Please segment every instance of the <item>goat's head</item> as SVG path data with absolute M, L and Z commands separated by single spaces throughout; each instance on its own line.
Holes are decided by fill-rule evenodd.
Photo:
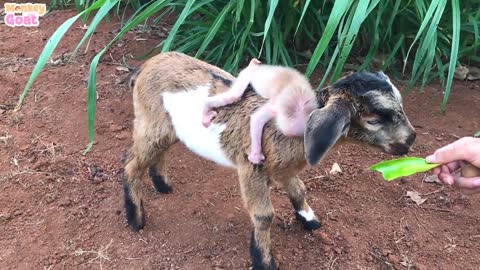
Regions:
M 403 109 L 401 94 L 383 72 L 372 73 L 368 72 L 359 72 L 343 77 L 332 86 L 325 88 L 318 94 L 320 103 L 324 104 L 323 108 L 313 111 L 310 115 L 305 133 L 305 144 L 306 158 L 309 164 L 313 165 L 318 163 L 331 146 L 335 144 L 340 137 L 347 137 L 382 148 L 385 152 L 396 155 L 407 154 L 415 140 L 416 134 Z

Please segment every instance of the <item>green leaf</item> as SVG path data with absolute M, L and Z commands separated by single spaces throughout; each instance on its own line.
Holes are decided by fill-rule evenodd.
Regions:
M 430 5 L 426 14 L 414 39 L 409 48 L 406 56 L 404 60 L 403 72 L 404 72 L 407 64 L 407 62 L 410 52 L 414 45 L 417 40 L 419 39 L 428 23 L 431 19 L 433 16 L 435 10 L 442 0 L 433 0 Z
M 390 181 L 403 176 L 409 176 L 421 172 L 429 171 L 430 170 L 441 165 L 442 164 L 427 163 L 424 158 L 410 157 L 405 157 L 381 162 L 374 165 L 368 169 L 381 172 L 384 179 Z
M 474 136 L 475 137 L 480 137 L 480 131 L 477 131 Z
M 27 94 L 33 83 L 45 65 L 62 38 L 66 32 L 73 24 L 76 20 L 86 12 L 96 9 L 100 8 L 103 4 L 105 0 L 100 0 L 91 5 L 88 9 L 85 10 L 73 17 L 64 22 L 55 32 L 49 39 L 46 44 L 42 52 L 39 57 L 30 77 L 22 93 L 16 106 L 16 110 L 20 108 Z
M 295 31 L 294 36 L 295 37 L 302 22 L 305 14 L 310 4 L 311 0 L 306 0 L 301 16 L 299 20 Z
M 202 54 L 218 32 L 219 29 L 222 25 L 224 21 L 227 14 L 233 6 L 234 1 L 230 1 L 224 8 L 212 24 L 203 42 L 195 55 L 196 59 L 197 58 Z
M 69 59 L 71 60 L 76 54 L 78 50 L 86 40 L 95 30 L 100 22 L 117 3 L 119 3 L 119 0 L 106 0 L 108 1 L 103 0 L 102 2 L 106 2 L 107 3 L 103 3 L 101 7 L 91 22 L 90 25 L 87 30 L 82 39 L 78 44 L 74 51 L 71 55 Z
M 181 13 L 178 17 L 167 38 L 164 43 L 162 48 L 162 52 L 166 52 L 169 51 L 179 27 L 183 24 L 185 20 L 190 13 L 190 10 L 195 2 L 195 0 L 188 0 L 188 1 Z
M 351 0 L 346 1 L 335 1 L 334 5 L 327 22 L 326 27 L 320 39 L 308 64 L 305 74 L 308 77 L 310 77 L 317 65 L 325 50 L 328 46 L 331 39 L 334 33 L 337 28 L 340 21 L 346 13 L 351 4 Z
M 268 4 L 269 8 L 268 16 L 267 17 L 264 24 L 264 32 L 262 45 L 260 51 L 260 55 L 261 53 L 263 48 L 263 44 L 264 44 L 270 28 L 275 11 L 277 6 L 279 2 L 278 0 L 269 0 Z
M 444 112 L 448 99 L 450 92 L 456 65 L 458 54 L 460 39 L 460 13 L 459 0 L 452 0 L 453 20 L 453 31 L 451 53 L 449 65 L 449 71 L 447 77 L 447 82 L 445 90 L 444 98 L 441 107 L 441 111 Z

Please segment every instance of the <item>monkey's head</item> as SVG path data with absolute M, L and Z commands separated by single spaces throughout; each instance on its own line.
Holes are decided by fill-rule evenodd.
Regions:
M 416 134 L 403 109 L 401 94 L 382 71 L 374 73 L 368 72 L 358 72 L 345 76 L 332 85 L 321 90 L 318 95 L 320 104 L 325 104 L 322 108 L 313 111 L 310 115 L 305 132 L 305 144 L 306 158 L 309 164 L 313 165 L 319 162 L 325 153 L 342 137 L 346 137 L 375 146 L 379 147 L 386 153 L 397 155 L 407 154 L 415 140 Z

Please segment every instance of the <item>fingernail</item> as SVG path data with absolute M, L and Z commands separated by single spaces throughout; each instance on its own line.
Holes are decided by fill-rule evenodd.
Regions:
M 480 187 L 480 179 L 476 180 L 474 180 L 473 185 L 476 187 Z
M 448 180 L 447 180 L 449 185 L 451 185 L 449 186 L 453 185 L 453 178 L 448 178 Z
M 426 157 L 426 161 L 429 163 L 436 163 L 436 160 L 434 155 L 431 155 Z

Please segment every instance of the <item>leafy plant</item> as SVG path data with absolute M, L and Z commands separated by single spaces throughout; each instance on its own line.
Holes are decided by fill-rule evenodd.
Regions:
M 377 171 L 382 173 L 383 178 L 388 181 L 396 179 L 400 177 L 409 176 L 421 172 L 429 171 L 430 170 L 441 165 L 442 164 L 437 164 L 427 163 L 424 158 L 410 157 L 405 157 L 403 158 L 395 159 L 381 162 L 374 165 L 369 168 L 371 170 Z
M 73 4 L 79 13 L 62 24 L 48 41 L 38 60 L 33 72 L 20 97 L 17 108 L 21 106 L 31 86 L 62 37 L 72 24 L 79 18 L 85 21 L 93 11 L 97 11 L 75 52 L 94 31 L 102 19 L 108 18 L 110 12 L 118 13 L 120 6 L 137 10 L 122 26 L 121 31 L 92 59 L 88 84 L 88 112 L 89 144 L 86 151 L 92 146 L 94 135 L 96 68 L 101 57 L 109 47 L 135 26 L 150 18 L 152 23 L 156 23 L 169 13 L 176 15 L 176 20 L 167 38 L 156 46 L 165 51 L 174 50 L 190 54 L 235 73 L 250 57 L 256 57 L 269 64 L 280 64 L 302 68 L 306 64 L 305 74 L 310 77 L 319 65 L 324 71 L 319 88 L 329 79 L 335 82 L 347 65 L 357 70 L 379 69 L 388 70 L 397 77 L 402 74 L 410 77 L 409 88 L 420 80 L 422 89 L 431 79 L 439 78 L 446 92 L 440 109 L 444 110 L 449 96 L 455 68 L 458 62 L 480 61 L 476 53 L 480 45 L 479 25 L 480 11 L 474 1 L 444 0 L 390 1 L 368 0 L 322 1 L 301 0 L 269 1 L 249 0 L 150 0 L 53 0 L 51 6 L 63 7 Z

